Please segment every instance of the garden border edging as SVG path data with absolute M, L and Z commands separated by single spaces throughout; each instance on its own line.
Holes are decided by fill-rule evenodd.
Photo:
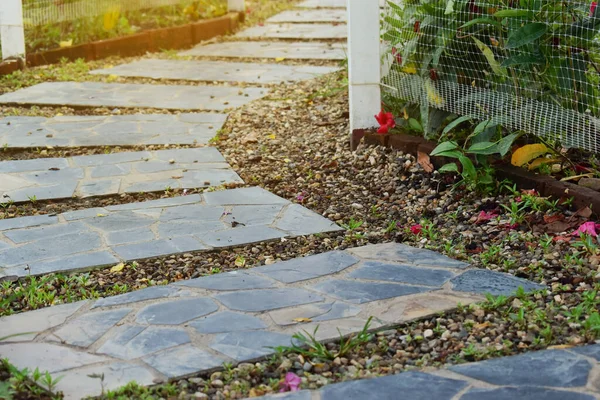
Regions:
M 600 215 L 600 192 L 568 182 L 563 182 L 544 175 L 538 175 L 523 169 L 509 165 L 495 166 L 496 176 L 500 179 L 507 179 L 512 181 L 521 189 L 536 189 L 541 196 L 566 199 L 570 197 L 574 199 L 573 204 L 577 209 L 589 206 L 596 215 Z M 369 145 L 380 145 L 396 149 L 416 156 L 419 151 L 429 155 L 438 144 L 420 137 L 403 134 L 379 134 L 360 129 L 352 132 L 351 139 L 351 149 L 355 150 L 362 140 Z M 438 168 L 450 161 L 447 157 L 430 156 L 433 165 Z
M 73 46 L 28 54 L 26 58 L 26 66 L 31 67 L 58 63 L 63 58 L 73 61 L 81 58 L 87 61 L 97 60 L 111 56 L 120 56 L 124 57 L 141 55 L 149 51 L 154 52 L 164 49 L 178 49 L 190 47 L 200 42 L 235 31 L 245 19 L 245 14 L 241 12 L 234 12 L 219 17 L 173 27 L 154 29 L 131 35 L 82 44 Z M 10 74 L 20 69 L 17 61 L 8 60 L 0 64 L 0 76 Z

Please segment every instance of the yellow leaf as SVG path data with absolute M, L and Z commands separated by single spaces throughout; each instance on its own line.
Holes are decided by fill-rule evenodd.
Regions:
M 276 135 L 275 134 L 271 134 L 267 136 L 269 139 L 275 139 L 276 137 Z
M 57 113 L 56 112 L 55 117 L 63 116 L 63 114 L 61 113 Z
M 106 64 L 105 66 L 104 64 L 104 69 L 109 69 L 114 68 L 114 65 L 110 64 Z
M 246 263 L 246 261 L 244 257 L 242 256 L 238 256 L 235 261 L 235 265 L 238 267 L 243 267 Z
M 120 16 L 120 7 L 118 6 L 112 6 L 114 7 L 110 7 L 108 11 L 103 16 L 103 28 L 105 31 L 109 31 L 113 29 L 115 27 L 118 20 Z
M 426 85 L 426 89 L 428 98 L 431 104 L 436 106 L 440 106 L 444 104 L 444 99 L 439 95 L 437 91 L 433 85 L 430 81 L 426 81 L 425 83 Z
M 404 108 L 403 111 L 403 118 L 406 120 L 410 119 L 409 118 L 409 116 L 406 110 L 406 108 Z
M 59 43 L 59 47 L 62 48 L 71 47 L 73 43 L 73 39 L 69 39 L 71 40 L 61 41 Z
M 103 217 L 106 215 L 104 214 L 99 213 L 98 215 L 97 213 L 97 217 Z
M 276 63 L 277 62 L 280 62 L 285 60 L 285 57 L 279 57 L 275 58 Z
M 416 74 L 417 70 L 415 66 L 413 65 L 408 65 L 404 67 L 403 66 L 402 71 L 408 74 Z
M 111 268 L 110 271 L 112 273 L 120 272 L 121 271 L 125 268 L 125 264 L 123 263 L 119 263 Z
M 286 163 L 290 163 L 293 161 L 288 158 L 285 158 L 284 161 Z
M 526 145 L 516 150 L 513 154 L 511 160 L 512 165 L 520 167 L 537 158 L 549 152 L 549 149 L 543 144 L 529 144 L 531 145 Z
M 311 322 L 313 321 L 309 318 L 304 318 L 300 317 L 302 318 L 294 318 L 293 321 L 299 323 L 306 323 Z
M 542 166 L 542 165 L 560 162 L 562 160 L 559 158 L 549 158 L 541 157 L 534 160 L 529 164 L 528 168 L 529 170 L 533 170 Z

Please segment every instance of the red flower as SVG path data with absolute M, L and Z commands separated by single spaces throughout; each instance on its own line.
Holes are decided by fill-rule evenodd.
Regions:
M 416 20 L 418 21 L 415 21 L 414 26 L 414 32 L 418 33 L 420 30 L 420 21 Z
M 374 115 L 377 121 L 380 125 L 380 127 L 377 131 L 377 133 L 384 134 L 388 133 L 389 130 L 395 127 L 395 122 L 393 114 L 390 112 L 386 113 L 382 110 L 378 115 Z
M 481 211 L 479 215 L 478 215 L 476 219 L 475 224 L 478 224 L 489 221 L 494 218 L 498 216 L 498 214 L 494 211 L 489 212 L 483 211 Z
M 417 224 L 410 227 L 410 231 L 415 235 L 419 235 L 422 231 L 422 226 L 419 224 Z
M 396 57 L 395 58 L 398 64 L 402 64 L 402 56 L 394 46 L 392 49 L 392 55 Z
M 598 4 L 597 2 L 593 1 L 592 3 L 591 1 L 590 8 L 590 16 L 593 16 L 595 12 L 596 8 Z

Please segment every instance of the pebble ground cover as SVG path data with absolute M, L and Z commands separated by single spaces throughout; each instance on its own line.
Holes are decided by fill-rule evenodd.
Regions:
M 83 274 L 57 275 L 0 282 L 0 316 L 67 302 L 122 293 L 154 285 L 228 271 L 237 270 L 331 250 L 394 241 L 431 249 L 482 268 L 506 272 L 549 286 L 547 290 L 530 295 L 520 294 L 515 298 L 491 297 L 485 302 L 374 334 L 355 338 L 352 349 L 343 353 L 339 343 L 329 343 L 322 349 L 306 353 L 282 351 L 271 358 L 252 364 L 226 365 L 222 370 L 147 389 L 133 384 L 103 396 L 108 399 L 123 396 L 131 398 L 244 398 L 278 391 L 286 371 L 300 375 L 302 388 L 318 388 L 334 382 L 396 373 L 410 369 L 475 361 L 556 346 L 568 347 L 596 341 L 600 338 L 600 254 L 597 239 L 591 235 L 582 239 L 570 234 L 582 223 L 595 218 L 586 210 L 575 210 L 567 205 L 514 189 L 510 182 L 500 184 L 495 192 L 484 195 L 453 190 L 454 180 L 438 173 L 425 173 L 413 156 L 385 148 L 360 146 L 356 153 L 348 150 L 347 77 L 342 72 L 312 81 L 274 86 L 269 96 L 233 112 L 214 144 L 248 185 L 258 185 L 283 198 L 296 202 L 346 227 L 346 232 L 314 235 L 206 253 L 189 253 L 126 264 L 121 270 L 108 268 Z M 45 214 L 180 195 L 180 190 L 151 194 L 131 194 L 101 198 L 7 205 L 1 211 L 5 218 L 29 215 Z M 46 80 L 110 80 L 122 82 L 150 82 L 144 79 L 100 77 L 85 74 L 109 61 L 89 65 L 76 63 L 27 71 L 21 84 L 9 76 L 0 82 L 5 91 Z M 2 107 L 0 113 L 27 115 L 66 115 L 128 113 L 136 110 Z M 0 159 L 23 159 L 120 151 L 116 148 L 67 150 L 48 148 L 37 151 L 0 151 Z M 23 384 L 16 386 L 15 398 L 48 398 Z M 0 369 L 2 379 L 19 379 L 5 364 Z

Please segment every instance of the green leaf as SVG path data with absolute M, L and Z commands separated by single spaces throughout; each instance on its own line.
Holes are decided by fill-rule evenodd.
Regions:
M 459 147 L 457 143 L 453 141 L 446 141 L 441 143 L 432 151 L 430 155 L 434 156 L 440 153 L 457 149 Z
M 508 40 L 506 46 L 507 49 L 512 49 L 520 47 L 533 42 L 541 37 L 546 33 L 547 29 L 547 24 L 537 22 L 528 24 L 513 32 L 509 35 Z
M 463 167 L 463 169 L 462 174 L 465 178 L 474 180 L 476 177 L 477 173 L 475 168 L 471 160 L 467 157 L 463 155 L 459 159 Z
M 453 13 L 454 11 L 454 7 L 455 1 L 453 0 L 448 0 L 445 11 L 445 15 L 448 15 Z
M 444 151 L 436 154 L 435 156 L 445 157 L 454 158 L 458 158 L 464 154 L 461 151 L 457 150 L 450 150 L 448 151 Z
M 502 68 L 496 59 L 495 59 L 493 51 L 485 44 L 476 38 L 472 37 L 473 40 L 485 57 L 494 73 L 503 76 L 507 75 L 506 69 Z
M 501 18 L 516 18 L 523 17 L 530 18 L 534 15 L 531 11 L 520 9 L 508 9 L 506 10 L 501 10 L 494 13 L 494 17 Z
M 523 54 L 519 54 L 521 55 L 516 55 L 509 58 L 503 61 L 501 65 L 503 67 L 508 67 L 514 65 L 522 65 L 537 64 L 542 65 L 546 63 L 546 59 L 541 55 Z
M 499 28 L 503 27 L 502 26 L 501 23 L 493 19 L 489 18 L 476 18 L 471 20 L 459 27 L 459 29 L 463 29 L 477 24 L 486 24 L 493 25 Z
M 458 168 L 456 164 L 457 163 L 448 163 L 441 167 L 438 171 L 441 172 L 458 172 Z
M 409 127 L 413 130 L 420 132 L 423 132 L 423 128 L 419 122 L 415 119 L 414 118 L 410 118 L 408 121 Z
M 488 155 L 496 153 L 496 143 L 487 141 L 482 142 L 476 143 L 469 147 L 467 151 L 467 153 Z
M 509 152 L 514 142 L 517 138 L 521 136 L 520 134 L 509 134 L 501 139 L 501 140 L 497 142 L 497 152 L 503 157 Z
M 464 122 L 469 121 L 473 118 L 472 117 L 468 115 L 466 115 L 458 118 L 449 123 L 444 129 L 442 133 L 444 135 L 445 135 L 457 126 Z

